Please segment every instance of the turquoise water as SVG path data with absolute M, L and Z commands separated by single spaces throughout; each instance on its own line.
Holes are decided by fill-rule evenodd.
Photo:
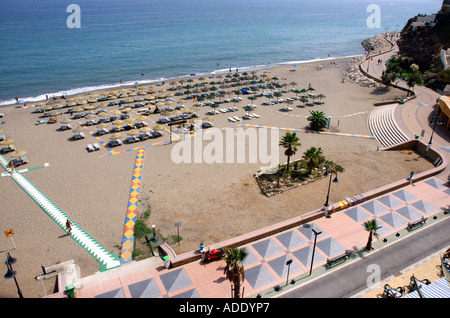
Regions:
M 16 96 L 26 101 L 35 101 L 49 96 L 63 94 L 68 95 L 100 88 L 117 87 L 120 83 L 148 82 L 176 77 L 238 68 L 242 69 L 284 63 L 298 63 L 302 61 L 360 55 L 364 53 L 360 43 L 365 39 L 381 32 L 400 30 L 410 18 L 420 13 L 430 14 L 439 11 L 442 0 L 317 0 L 313 1 L 293 0 L 156 0 L 1 0 L 0 8 L 0 106 L 14 102 Z M 70 3 L 76 3 L 80 9 L 81 28 L 68 28 L 66 21 L 72 12 L 65 12 Z M 369 4 L 376 4 L 380 7 L 381 28 L 368 28 L 366 20 L 372 12 L 366 12 Z

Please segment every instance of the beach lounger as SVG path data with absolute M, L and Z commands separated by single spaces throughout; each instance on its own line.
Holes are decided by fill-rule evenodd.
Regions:
M 146 140 L 149 138 L 147 134 L 143 133 L 140 133 L 139 136 L 139 138 L 141 141 Z
M 88 144 L 86 147 L 86 148 L 88 152 L 92 152 L 95 151 L 94 146 L 93 148 L 92 144 Z
M 25 164 L 29 163 L 28 162 L 28 160 L 25 156 L 21 156 L 20 158 L 19 156 L 19 160 L 20 160 L 22 165 Z
M 235 122 L 237 121 L 232 117 L 228 117 L 228 121 Z
M 242 119 L 237 116 L 233 116 L 233 118 L 237 121 L 242 121 L 240 120 Z
M 21 161 L 15 158 L 15 159 L 12 160 L 12 162 L 15 168 L 16 167 L 17 167 L 21 165 L 22 164 Z
M 256 118 L 260 118 L 260 116 L 254 113 L 252 113 L 252 116 Z
M 96 151 L 99 150 L 100 150 L 100 145 L 99 147 L 98 143 L 94 143 L 93 146 Z

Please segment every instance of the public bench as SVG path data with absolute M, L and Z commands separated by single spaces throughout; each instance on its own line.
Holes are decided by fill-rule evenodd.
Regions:
M 348 250 L 345 250 L 345 252 L 331 258 L 327 258 L 327 264 L 330 268 L 331 267 L 335 264 L 345 262 L 346 259 L 351 255 L 352 251 Z
M 421 218 L 413 222 L 408 222 L 407 227 L 408 230 L 412 230 L 425 224 L 428 218 L 424 218 L 423 215 Z

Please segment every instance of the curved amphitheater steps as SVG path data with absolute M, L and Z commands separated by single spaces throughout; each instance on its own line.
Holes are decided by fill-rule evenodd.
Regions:
M 398 104 L 396 103 L 377 107 L 369 114 L 368 121 L 368 125 L 369 129 L 372 134 L 385 148 L 388 147 L 393 146 L 402 142 L 409 140 L 405 133 L 403 133 L 396 123 L 394 117 L 394 111 Z

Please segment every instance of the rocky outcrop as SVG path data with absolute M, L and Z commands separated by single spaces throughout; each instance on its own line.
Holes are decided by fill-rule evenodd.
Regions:
M 401 37 L 397 42 L 399 49 L 399 54 L 413 59 L 414 63 L 418 65 L 420 70 L 424 75 L 425 85 L 432 88 L 439 88 L 446 83 L 437 82 L 437 76 L 444 67 L 440 59 L 440 55 L 441 49 L 445 49 L 450 48 L 450 12 L 441 12 L 436 14 L 435 23 L 416 27 L 413 27 L 420 16 L 412 17 L 407 23 L 401 32 Z

